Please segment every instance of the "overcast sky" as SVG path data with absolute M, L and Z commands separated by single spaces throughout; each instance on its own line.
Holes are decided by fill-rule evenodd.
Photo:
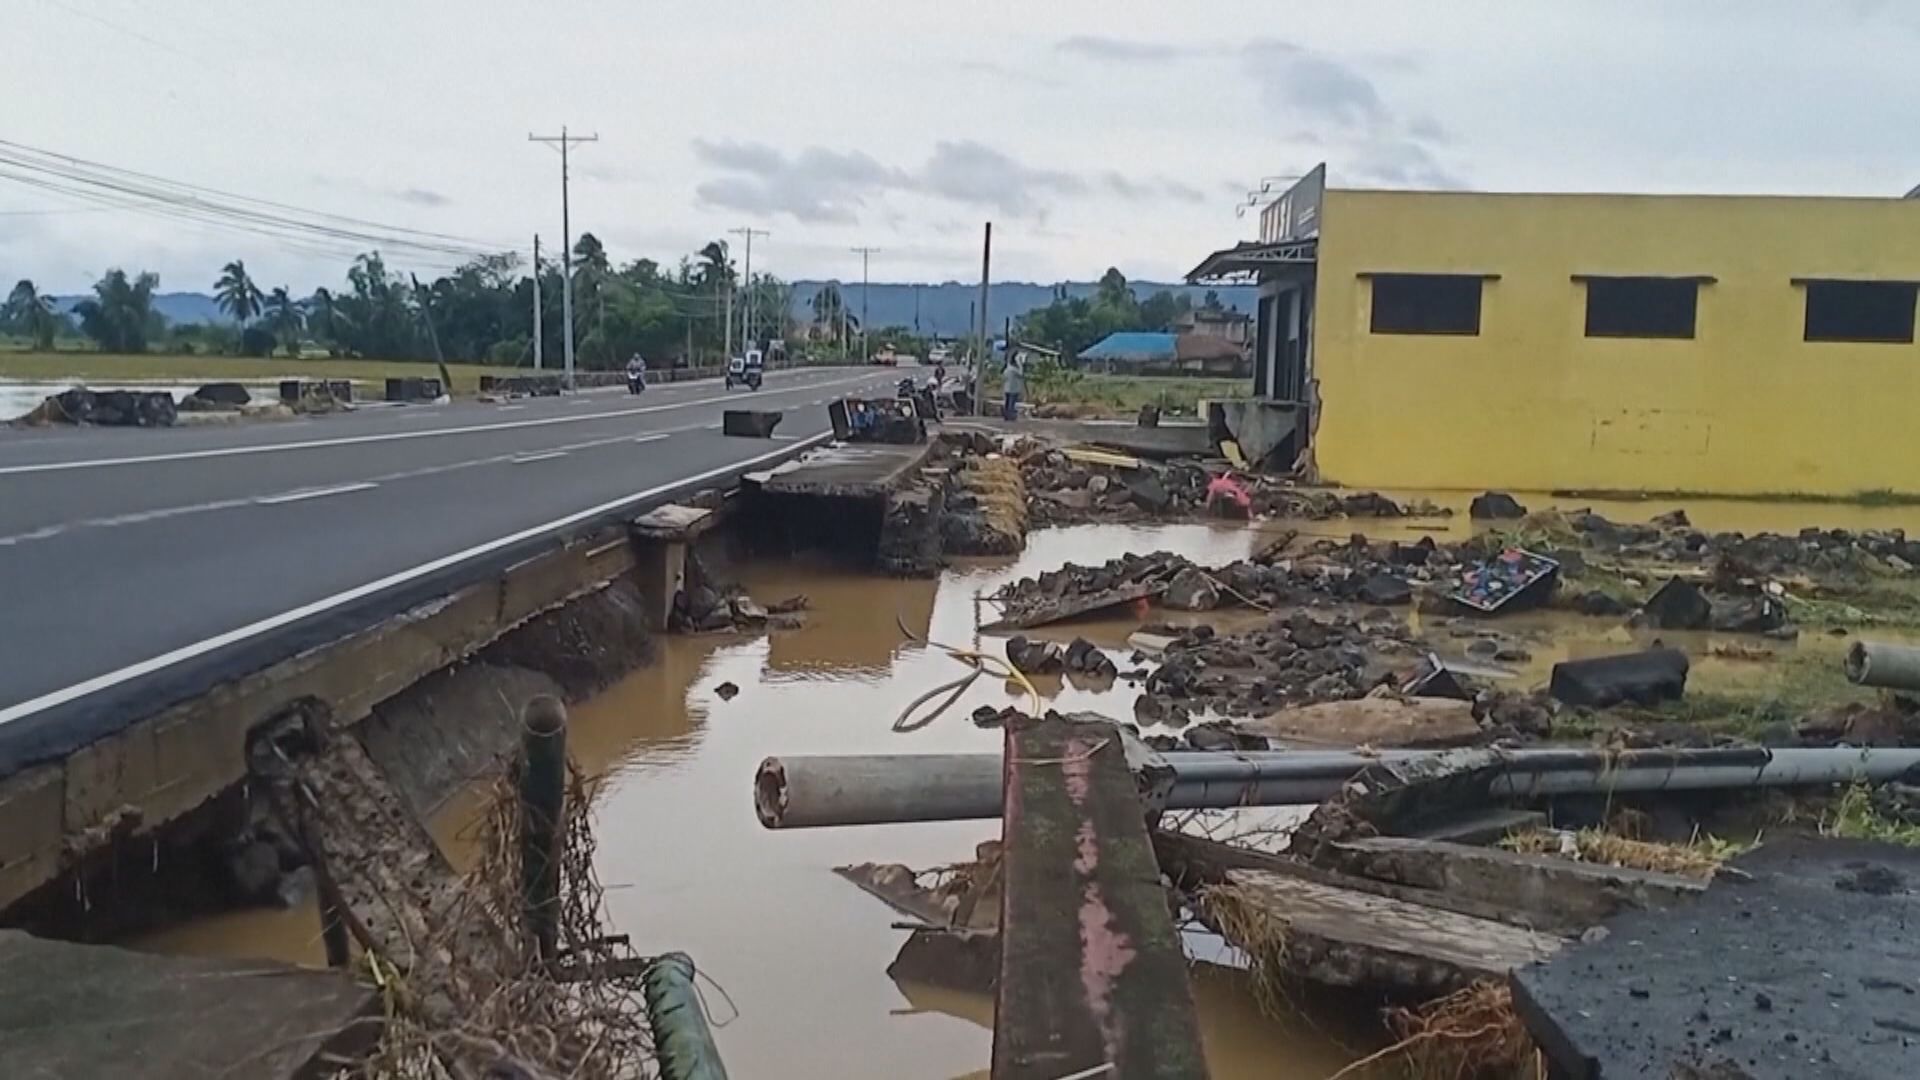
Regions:
M 602 138 L 575 154 L 573 229 L 598 233 L 618 261 L 642 255 L 669 263 L 732 227 L 756 226 L 755 266 L 789 277 L 859 277 L 853 245 L 876 245 L 875 280 L 977 279 L 981 222 L 995 222 L 995 279 L 1089 279 L 1111 264 L 1135 278 L 1175 278 L 1213 248 L 1251 234 L 1255 218 L 1234 213 L 1251 186 L 1328 161 L 1333 184 L 1525 190 L 1730 191 L 1899 195 L 1920 180 L 1920 0 L 1560 0 L 1278 3 L 865 0 L 676 3 L 624 0 L 0 0 L 0 139 L 317 210 L 524 249 L 536 230 L 552 246 L 560 231 L 557 154 L 525 137 L 567 125 Z M 206 290 L 224 260 L 243 256 L 262 284 L 334 284 L 345 263 L 270 240 L 80 205 L 0 178 L 0 278 L 32 277 L 56 292 L 81 289 L 108 266 L 158 270 L 164 288 Z

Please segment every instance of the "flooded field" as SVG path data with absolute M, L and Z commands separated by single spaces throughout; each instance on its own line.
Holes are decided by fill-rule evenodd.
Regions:
M 614 924 L 644 952 L 687 950 L 726 992 L 708 994 L 727 1064 L 740 1076 L 984 1077 L 991 1044 L 992 1003 L 986 998 L 894 983 L 884 972 L 904 936 L 890 910 L 830 872 L 833 866 L 868 861 L 927 867 L 969 859 L 977 842 L 998 836 L 993 823 L 959 823 L 770 833 L 759 828 L 750 803 L 753 768 L 769 754 L 997 752 L 1000 734 L 976 729 L 966 717 L 977 706 L 1021 703 L 1010 687 L 982 679 L 944 716 L 911 735 L 892 732 L 893 719 L 915 697 L 965 671 L 953 660 L 903 634 L 959 646 L 981 645 L 982 598 L 1007 581 L 1072 562 L 1099 562 L 1125 551 L 1170 550 L 1211 565 L 1247 556 L 1287 524 L 1316 535 L 1417 536 L 1434 529 L 1461 535 L 1472 527 L 1463 512 L 1448 520 L 1272 522 L 1255 528 L 1091 526 L 1036 532 L 1018 561 L 959 565 L 933 581 L 887 580 L 808 562 L 760 563 L 737 570 L 737 578 L 763 603 L 805 593 L 812 603 L 806 628 L 769 635 L 666 638 L 655 662 L 574 711 L 570 746 L 578 764 L 603 779 L 595 809 L 599 866 Z M 1194 977 L 1213 1074 L 1221 1078 L 1324 1077 L 1361 1054 L 1365 1018 L 1277 1021 L 1260 1015 L 1240 973 L 1202 964 Z M 156 950 L 321 961 L 316 911 L 242 912 L 176 928 L 136 943 Z M 1533 659 L 1516 668 L 1516 683 L 1538 686 L 1555 660 L 1619 649 L 1645 638 L 1614 621 L 1539 611 L 1499 620 L 1500 631 L 1527 641 Z M 1793 531 L 1806 524 L 1883 528 L 1920 526 L 1917 508 L 1697 502 L 1685 506 L 1700 528 Z M 1039 684 L 1051 707 L 1130 718 L 1136 690 L 1124 681 L 1104 690 L 1055 679 Z M 1713 635 L 1665 633 L 1663 638 L 1697 655 L 1697 685 L 1709 690 L 1749 679 L 1752 661 L 1713 657 Z M 457 862 L 467 855 L 475 802 L 456 798 L 432 825 Z M 1642 520 L 1675 504 L 1540 499 L 1528 505 L 1588 506 L 1621 520 Z M 1119 648 L 1136 618 L 1074 623 L 1057 631 Z M 1775 650 L 1800 650 L 1837 664 L 1839 643 L 1808 633 L 1799 644 L 1768 643 Z M 1198 617 L 1224 628 L 1255 613 L 1217 612 Z M 726 701 L 719 689 L 730 682 L 740 692 Z

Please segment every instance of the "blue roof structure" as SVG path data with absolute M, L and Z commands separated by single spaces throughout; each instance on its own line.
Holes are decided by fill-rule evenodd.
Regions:
M 1173 362 L 1177 356 L 1177 335 L 1170 333 L 1144 332 L 1119 332 L 1110 335 L 1079 353 L 1080 360 L 1136 362 Z

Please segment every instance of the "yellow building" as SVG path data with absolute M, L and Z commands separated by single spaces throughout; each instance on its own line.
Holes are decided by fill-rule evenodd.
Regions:
M 1324 481 L 1366 487 L 1811 494 L 1920 493 L 1920 346 L 1915 343 L 1916 292 L 1920 290 L 1920 199 L 1520 194 L 1326 189 L 1318 169 L 1263 212 L 1261 241 L 1218 252 L 1190 276 L 1199 282 L 1256 276 L 1262 283 L 1256 350 L 1257 390 L 1295 429 L 1280 450 L 1314 465 Z

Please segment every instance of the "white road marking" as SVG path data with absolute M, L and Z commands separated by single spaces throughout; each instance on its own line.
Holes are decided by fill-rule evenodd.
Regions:
M 8 466 L 0 466 L 0 476 L 79 470 L 83 469 L 227 457 L 440 437 L 612 419 L 725 402 L 733 399 L 725 395 L 644 407 L 599 412 L 589 415 L 566 415 L 444 428 L 243 446 L 122 457 Z M 410 410 L 405 415 L 424 417 L 430 415 L 426 410 Z M 852 378 L 825 385 L 858 382 L 859 378 Z
M 576 398 L 568 403 L 573 406 L 587 406 L 595 404 L 594 400 L 583 398 Z
M 749 470 L 762 463 L 831 438 L 831 433 L 822 433 L 797 444 L 627 495 L 415 566 L 231 630 L 11 706 L 0 709 L 0 725 L 17 720 L 269 632 L 530 539 L 589 520 L 652 497 L 692 487 L 737 470 Z
M 632 442 L 638 444 L 649 443 L 670 437 L 670 431 L 633 438 Z
M 379 486 L 371 482 L 353 482 L 325 487 L 300 490 L 269 496 L 259 497 L 252 501 L 259 505 L 277 505 L 371 489 Z
M 520 404 L 514 405 L 504 405 L 500 406 L 495 410 L 498 412 L 509 412 L 522 410 L 527 406 Z
M 708 425 L 703 425 L 701 430 L 712 431 L 722 430 L 724 424 L 712 424 Z
M 511 463 L 518 465 L 547 460 L 567 456 L 567 452 L 563 450 L 556 450 L 541 453 L 511 457 Z

